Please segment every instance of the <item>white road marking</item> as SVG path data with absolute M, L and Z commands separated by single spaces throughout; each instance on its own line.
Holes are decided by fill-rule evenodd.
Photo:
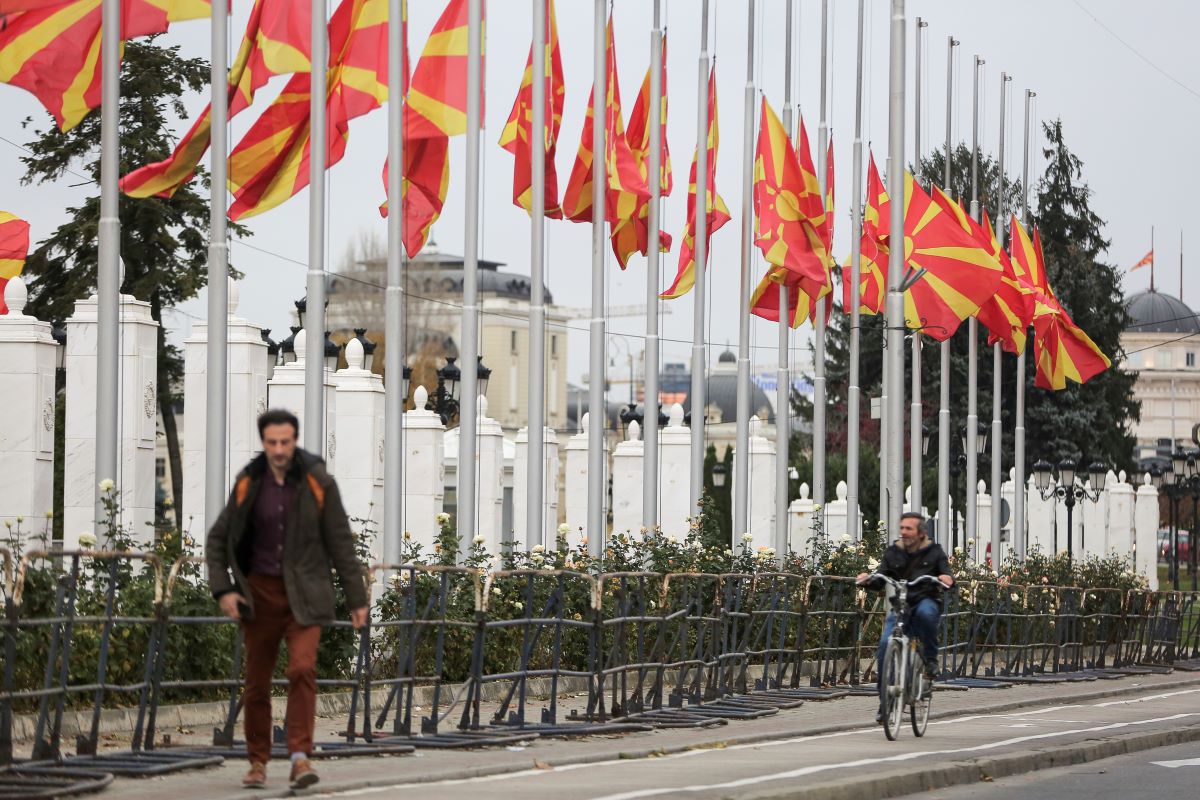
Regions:
M 1159 761 L 1151 762 L 1152 764 L 1169 768 L 1175 768 L 1193 766 L 1200 766 L 1200 758 L 1192 758 L 1194 759 L 1189 759 L 1169 761 Z
M 1029 741 L 1040 740 L 1068 735 L 1114 730 L 1131 726 L 1171 721 L 1200 715 L 1200 713 L 1183 713 L 1169 716 L 1122 722 L 1071 730 L 1017 737 L 968 747 L 937 750 L 921 750 L 885 757 L 866 758 L 847 762 L 838 762 L 815 765 L 777 773 L 756 776 L 727 782 L 640 790 L 596 797 L 592 800 L 633 800 L 660 795 L 687 792 L 697 792 L 721 789 L 736 789 L 768 782 L 796 778 L 834 769 L 862 767 L 880 763 L 899 762 L 936 756 L 979 752 Z
M 1120 705 L 1128 705 L 1177 696 L 1198 693 L 1200 689 L 1190 689 L 1154 695 L 1149 695 L 1142 697 L 1125 700 L 1111 701 L 1095 704 L 1095 707 L 1106 707 Z

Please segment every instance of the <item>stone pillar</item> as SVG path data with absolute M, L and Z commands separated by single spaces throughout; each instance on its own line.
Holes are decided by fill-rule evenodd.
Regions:
M 543 542 L 546 547 L 553 547 L 558 525 L 558 482 L 559 460 L 557 439 L 552 428 L 543 428 L 544 479 L 543 494 Z M 528 480 L 528 443 L 529 431 L 526 426 L 518 430 L 515 442 L 516 446 L 514 466 L 513 497 L 513 518 L 514 539 L 521 543 L 523 549 L 530 546 L 527 532 L 528 514 L 527 484 Z
M 304 417 L 306 331 L 302 330 L 296 334 L 294 341 L 296 360 L 291 363 L 278 366 L 267 386 L 267 403 L 270 408 L 281 408 L 290 411 L 302 421 Z M 324 370 L 325 432 L 324 452 L 317 454 L 325 460 L 327 470 L 336 477 L 337 458 L 336 407 L 337 394 L 329 372 Z M 300 430 L 300 440 L 303 441 L 304 431 Z
M 949 555 L 953 546 L 955 517 L 958 510 L 954 507 L 953 491 L 949 498 L 949 505 L 946 509 L 939 507 L 938 512 L 934 515 L 936 535 L 936 540 Z M 962 531 L 961 523 L 959 530 L 960 536 Z
M 430 558 L 439 528 L 436 518 L 443 509 L 444 488 L 443 443 L 446 432 L 437 412 L 424 410 L 429 397 L 426 387 L 418 386 L 414 391 L 413 402 L 415 407 L 403 414 L 404 442 L 404 463 L 403 468 L 404 494 L 402 530 L 421 546 L 425 557 Z M 395 545 L 385 541 L 385 558 L 390 561 L 399 560 L 400 550 L 392 552 L 387 549 Z
M 1015 469 L 1010 467 L 1007 479 L 1001 484 L 1001 502 L 1007 505 L 1008 517 L 1001 529 L 1001 551 L 993 563 L 994 570 L 998 571 L 1000 567 L 1014 550 L 1015 546 L 1014 538 L 1015 522 L 1015 493 L 1014 489 Z
M 1077 506 L 1076 515 L 1079 519 L 1080 540 L 1079 547 L 1076 551 L 1076 557 L 1083 559 L 1089 556 L 1104 556 L 1107 540 L 1107 527 L 1109 515 L 1109 494 L 1107 489 L 1099 493 L 1098 502 L 1093 502 L 1086 498 L 1081 502 L 1082 508 Z M 1085 485 L 1091 490 L 1090 479 Z M 1110 483 L 1106 477 L 1106 487 Z
M 341 451 L 341 465 L 337 481 L 347 513 L 351 520 L 351 529 L 357 533 L 368 531 L 371 538 L 372 563 L 380 561 L 387 549 L 381 539 L 384 528 L 383 484 L 384 480 L 384 391 L 382 377 L 363 368 L 364 358 L 363 346 L 357 338 L 351 338 L 345 346 L 346 368 L 333 373 L 332 379 L 337 397 L 335 409 L 335 439 Z
M 739 458 L 748 457 L 747 471 L 749 484 L 749 532 L 754 535 L 755 540 L 771 546 L 774 535 L 775 476 L 774 472 L 775 450 L 773 443 L 762 435 L 762 423 L 756 414 L 750 418 L 748 455 L 734 452 L 735 465 Z M 747 531 L 734 531 L 734 540 L 739 540 L 741 535 Z M 733 486 L 734 497 L 737 492 L 736 482 Z M 734 475 L 738 474 L 735 467 Z
M 988 493 L 986 482 L 980 479 L 977 485 L 977 517 L 979 521 L 978 532 L 975 537 L 968 537 L 965 544 L 965 550 L 968 556 L 977 563 L 985 563 L 987 546 L 992 540 L 992 531 L 991 510 L 993 499 L 992 495 Z
M 699 510 L 690 503 L 690 469 L 691 429 L 683 424 L 684 415 L 682 405 L 674 402 L 669 409 L 667 426 L 659 430 L 659 524 L 665 534 L 674 535 L 683 540 L 689 532 L 688 518 L 695 516 Z
M 810 497 L 810 486 L 806 483 L 802 483 L 799 488 L 799 497 L 791 502 L 789 506 L 789 550 L 803 557 L 810 557 L 812 550 L 813 522 L 814 516 L 817 511 L 814 501 Z
M 587 461 L 588 431 L 590 423 L 590 414 L 585 413 L 582 418 L 582 432 L 571 436 L 565 447 L 565 490 L 564 494 L 565 512 L 565 522 L 568 527 L 567 538 L 569 547 L 573 549 L 580 544 L 587 522 Z
M 65 357 L 67 388 L 64 466 L 64 548 L 77 548 L 80 533 L 93 533 L 103 545 L 103 533 L 95 519 L 94 493 L 98 482 L 111 478 L 120 491 L 118 499 L 122 513 L 119 523 L 125 527 L 139 546 L 148 546 L 153 536 L 156 479 L 154 450 L 156 439 L 157 403 L 157 323 L 151 318 L 150 304 L 122 294 L 119 301 L 119 474 L 114 476 L 95 476 L 97 333 L 97 297 L 93 296 L 76 302 L 73 315 L 67 320 L 67 349 Z
M 847 501 L 848 489 L 845 481 L 839 481 L 835 491 L 836 499 L 828 503 L 825 508 L 825 517 L 827 528 L 827 533 L 834 542 L 845 542 L 847 536 L 856 541 L 861 537 L 861 526 L 862 518 L 860 514 L 856 524 L 848 522 L 848 505 Z
M 612 489 L 612 533 L 638 534 L 642 527 L 643 497 L 642 493 L 644 462 L 644 444 L 640 439 L 640 426 L 635 420 L 628 424 L 626 440 L 619 443 L 613 452 L 612 461 L 613 484 Z
M 3 382 L 4 413 L 0 417 L 0 457 L 4 465 L 4 478 L 0 483 L 0 520 L 11 522 L 27 536 L 32 533 L 39 535 L 46 529 L 48 512 L 53 510 L 54 455 L 55 451 L 56 343 L 51 334 L 51 324 L 24 314 L 27 294 L 23 280 L 19 276 L 8 279 L 2 293 L 9 312 L 0 316 L 0 377 Z
M 230 278 L 228 293 L 228 393 L 227 416 L 228 428 L 226 472 L 227 488 L 231 487 L 237 474 L 261 449 L 256 418 L 267 409 L 267 383 L 268 379 L 267 346 L 261 337 L 261 329 L 236 316 L 239 300 L 238 284 Z M 207 400 L 207 320 L 193 322 L 191 335 L 184 342 L 184 386 L 185 408 L 182 428 L 183 491 L 182 528 L 195 540 L 197 552 L 202 554 L 208 525 L 205 515 Z
M 502 527 L 504 498 L 503 493 L 504 448 L 503 432 L 499 422 L 487 416 L 488 408 L 487 398 L 481 395 L 478 399 L 478 415 L 477 457 L 478 529 L 475 535 L 484 537 L 483 545 L 491 555 L 499 553 L 505 532 Z M 465 541 L 462 546 L 468 548 L 474 543 Z
M 1106 482 L 1106 490 L 1109 497 L 1108 518 L 1104 550 L 1104 555 L 1115 554 L 1130 559 L 1131 565 L 1133 561 L 1134 525 L 1134 511 L 1135 489 L 1128 481 L 1125 471 L 1121 470 L 1113 482 Z
M 1135 550 L 1134 567 L 1135 571 L 1146 576 L 1151 590 L 1159 589 L 1157 562 L 1157 536 L 1160 520 L 1158 491 L 1151 483 L 1150 475 L 1147 473 L 1142 475 L 1142 484 L 1137 488 L 1134 515 L 1135 525 L 1134 546 Z

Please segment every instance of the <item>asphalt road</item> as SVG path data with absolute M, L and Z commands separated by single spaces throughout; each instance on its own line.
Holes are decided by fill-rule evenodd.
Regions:
M 1075 703 L 1048 703 L 1009 713 L 964 714 L 931 722 L 923 740 L 913 737 L 906 725 L 898 742 L 887 742 L 878 726 L 865 726 L 853 730 L 665 754 L 652 758 L 608 760 L 466 778 L 404 783 L 327 795 L 341 797 L 434 797 L 443 800 L 489 797 L 529 800 L 635 800 L 648 797 L 737 798 L 801 797 L 806 788 L 848 781 L 860 790 L 844 796 L 879 797 L 871 782 L 885 786 L 891 772 L 903 769 L 933 772 L 939 767 L 975 759 L 1008 755 L 1137 733 L 1142 734 L 1200 726 L 1200 688 L 1179 688 L 1114 699 Z M 1184 772 L 1200 778 L 1200 768 L 1143 767 L 1174 781 Z M 1145 796 L 1093 787 L 1088 797 Z M 1194 796 L 1194 788 L 1178 796 Z
M 1104 759 L 1084 764 L 1035 772 L 1008 778 L 908 796 L 925 800 L 1016 800 L 1100 800 L 1104 798 L 1120 798 L 1131 800 L 1148 797 L 1179 798 L 1196 797 L 1200 792 L 1200 744 L 1188 743 Z

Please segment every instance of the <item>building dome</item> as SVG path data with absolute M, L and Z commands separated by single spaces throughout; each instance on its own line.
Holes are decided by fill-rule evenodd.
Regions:
M 1130 319 L 1128 331 L 1140 333 L 1176 333 L 1185 334 L 1200 333 L 1200 320 L 1186 304 L 1176 297 L 1152 289 L 1132 295 L 1126 302 L 1126 309 Z

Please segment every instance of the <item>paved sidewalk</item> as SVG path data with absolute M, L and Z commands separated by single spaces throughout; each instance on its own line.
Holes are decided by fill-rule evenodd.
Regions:
M 331 759 L 318 762 L 321 793 L 412 783 L 454 780 L 619 759 L 643 759 L 690 750 L 727 748 L 733 745 L 874 728 L 869 740 L 884 739 L 873 722 L 877 701 L 873 697 L 855 696 L 824 702 L 807 702 L 801 707 L 756 720 L 732 721 L 729 725 L 705 729 L 675 729 L 577 739 L 535 738 L 514 746 L 463 750 L 419 750 L 413 755 Z M 1110 681 L 1021 685 L 1005 689 L 973 689 L 969 691 L 938 691 L 934 701 L 933 719 L 1000 713 L 1041 704 L 1081 703 L 1132 694 L 1159 694 L 1200 686 L 1200 675 L 1178 672 L 1167 675 L 1138 675 Z M 250 795 L 239 787 L 246 762 L 229 761 L 219 767 L 150 779 L 117 779 L 107 795 L 124 798 L 160 798 L 168 795 L 174 800 L 197 800 L 201 798 L 288 796 L 285 761 L 271 763 L 268 790 Z M 345 719 L 319 719 L 318 740 L 329 738 Z M 584 705 L 584 697 L 560 700 L 560 707 L 567 710 Z M 852 751 L 862 736 L 838 740 L 838 747 Z M 524 796 L 513 784 L 490 796 Z M 1186 699 L 1193 709 L 1200 711 L 1200 694 L 1188 692 Z M 936 729 L 932 725 L 929 736 L 920 742 L 931 748 Z M 902 735 L 912 747 L 916 741 L 906 726 Z M 399 791 L 414 797 L 412 787 Z M 421 790 L 414 796 L 431 796 Z M 443 791 L 430 786 L 430 793 Z M 375 796 L 389 796 L 387 790 Z

